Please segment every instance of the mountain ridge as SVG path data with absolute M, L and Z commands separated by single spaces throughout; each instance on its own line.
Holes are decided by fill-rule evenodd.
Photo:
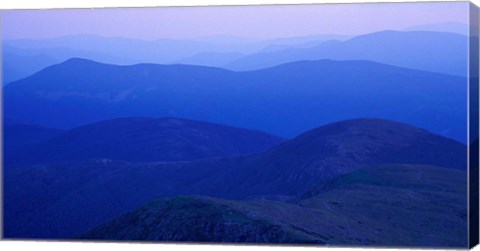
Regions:
M 176 118 L 162 118 L 130 117 L 112 119 L 76 128 L 55 136 L 39 143 L 39 145 L 27 151 L 17 154 L 17 161 L 13 160 L 9 165 L 16 165 L 37 164 L 62 161 L 69 161 L 89 159 L 109 159 L 136 162 L 169 161 L 189 161 L 197 159 L 249 154 L 263 151 L 280 143 L 285 139 L 259 131 L 232 127 L 212 123 Z M 55 155 L 48 154 L 55 151 Z
M 92 63 L 86 60 L 75 59 L 53 66 L 22 80 L 14 82 L 5 87 L 5 114 L 13 118 L 51 127 L 67 129 L 115 117 L 141 116 L 154 117 L 180 117 L 197 120 L 203 120 L 245 128 L 252 128 L 284 137 L 293 137 L 302 132 L 333 121 L 358 117 L 382 117 L 415 125 L 465 142 L 466 134 L 461 123 L 466 115 L 454 111 L 465 109 L 463 100 L 466 96 L 466 89 L 458 88 L 459 83 L 463 83 L 466 78 L 414 70 L 366 61 L 341 61 L 325 60 L 297 62 L 257 71 L 234 72 L 217 68 L 186 65 L 162 65 L 144 64 L 129 66 L 120 66 Z M 301 126 L 294 121 L 304 121 Z M 331 100 L 331 96 L 336 96 L 338 100 Z M 316 117 L 314 111 L 323 115 Z M 428 91 L 429 99 L 424 97 Z M 388 111 L 382 107 L 391 107 Z M 336 109 L 325 109 L 332 106 Z
M 467 76 L 467 66 L 464 59 L 467 53 L 468 41 L 468 37 L 456 33 L 425 31 L 400 31 L 386 30 L 357 36 L 345 41 L 332 43 L 326 42 L 314 47 L 303 49 L 293 49 L 291 48 L 280 51 L 268 53 L 251 54 L 223 66 L 229 69 L 242 71 L 259 69 L 292 61 L 296 61 L 304 59 L 323 59 L 327 58 L 341 60 L 370 60 L 408 68 L 449 74 L 463 76 Z
M 90 229 L 80 236 L 84 240 L 105 240 L 136 241 L 153 240 L 157 241 L 232 242 L 245 242 L 262 243 L 266 238 L 270 242 L 276 242 L 282 238 L 282 242 L 302 244 L 319 243 L 333 245 L 357 245 L 431 247 L 441 246 L 458 247 L 466 247 L 466 197 L 461 195 L 467 190 L 464 182 L 465 172 L 441 167 L 403 164 L 404 165 L 386 165 L 370 167 L 337 177 L 325 184 L 336 184 L 316 194 L 310 194 L 290 203 L 265 200 L 250 200 L 236 201 L 197 196 L 182 196 L 155 200 L 144 204 L 136 209 Z M 236 230 L 234 235 L 229 230 L 229 226 L 233 226 Z M 429 203 L 433 200 L 439 200 L 444 203 Z M 436 235 L 427 235 L 433 231 Z M 285 232 L 277 232 L 280 228 Z M 258 238 L 260 233 L 265 236 Z
M 324 181 L 362 168 L 394 162 L 399 162 L 441 166 L 446 172 L 463 173 L 466 153 L 466 145 L 406 125 L 400 126 L 395 122 L 385 122 L 381 120 L 366 120 L 358 126 L 359 120 L 334 124 L 337 129 L 325 125 L 319 134 L 317 130 L 283 143 L 268 151 L 244 156 L 212 158 L 190 162 L 157 163 L 132 163 L 107 159 L 100 159 L 40 164 L 14 169 L 5 169 L 5 221 L 7 237 L 22 237 L 65 238 L 82 234 L 88 229 L 129 211 L 153 199 L 186 195 L 206 196 L 232 200 L 243 200 L 254 197 L 283 196 L 287 198 L 298 196 Z M 419 152 L 429 148 L 429 153 L 423 154 Z M 21 188 L 14 184 L 24 184 Z

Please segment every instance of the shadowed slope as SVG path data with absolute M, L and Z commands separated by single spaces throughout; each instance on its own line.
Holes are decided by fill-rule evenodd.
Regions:
M 232 159 L 223 165 L 230 167 L 220 175 L 213 176 L 205 181 L 205 185 L 210 184 L 221 184 L 230 188 L 227 193 L 219 190 L 211 192 L 223 197 L 232 197 L 263 194 L 267 195 L 282 194 L 295 194 L 315 183 L 360 168 L 372 165 L 391 163 L 427 164 L 466 170 L 466 146 L 460 143 L 405 124 L 379 119 L 356 119 L 331 124 L 309 131 L 262 154 L 243 158 Z M 190 164 L 196 166 L 209 165 L 199 162 Z M 229 180 L 224 185 L 221 180 Z
M 230 199 L 237 199 L 296 196 L 323 181 L 357 169 L 379 164 L 386 164 L 396 162 L 426 164 L 465 170 L 466 146 L 462 144 L 407 125 L 389 121 L 373 119 L 358 119 L 331 124 L 308 132 L 294 139 L 289 140 L 266 152 L 237 157 L 210 159 L 185 163 L 133 163 L 113 161 L 106 159 L 58 163 L 45 165 L 35 165 L 15 170 L 5 170 L 5 237 L 24 237 L 63 238 L 75 236 L 100 223 L 126 212 L 154 198 L 193 194 Z
M 190 120 L 171 118 L 138 118 L 123 118 L 104 121 L 74 129 L 41 143 L 38 147 L 17 155 L 16 165 L 36 164 L 52 162 L 105 158 L 109 159 L 141 162 L 156 161 L 188 161 L 205 158 L 237 155 L 241 155 L 264 151 L 281 143 L 284 139 L 261 132 Z
M 193 197 L 181 197 L 159 200 L 145 205 L 136 210 L 118 217 L 87 232 L 82 238 L 97 240 L 108 240 L 222 242 L 321 243 L 333 245 L 409 246 L 414 247 L 466 247 L 466 186 L 465 182 L 466 172 L 457 170 L 432 166 L 412 165 L 383 165 L 358 170 L 326 182 L 318 189 L 313 189 L 294 204 L 264 200 L 242 201 L 229 201 L 207 198 Z

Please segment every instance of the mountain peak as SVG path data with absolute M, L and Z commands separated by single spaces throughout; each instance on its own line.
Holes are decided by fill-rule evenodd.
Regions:
M 412 134 L 429 134 L 426 130 L 402 123 L 390 120 L 373 118 L 359 118 L 357 119 L 345 120 L 329 124 L 310 131 L 304 134 L 310 135 L 314 134 L 335 133 L 347 133 L 351 134 L 359 132 L 363 134 L 375 135 L 379 136 L 380 133 L 401 133 L 405 135 Z
M 76 57 L 72 57 L 74 58 L 70 58 L 59 64 L 72 64 L 89 63 L 95 63 L 100 64 L 100 63 L 93 60 L 82 58 Z
M 432 164 L 463 169 L 465 168 L 465 159 L 463 154 L 466 150 L 466 146 L 460 142 L 437 135 L 420 128 L 394 121 L 370 118 L 361 118 L 341 121 L 323 126 L 304 133 L 272 150 L 272 154 L 281 156 L 287 153 L 297 153 L 303 155 L 302 160 L 307 161 L 311 159 L 322 159 L 322 155 L 328 156 L 333 153 L 340 158 L 350 159 L 354 161 L 344 167 L 348 168 L 356 166 L 352 163 L 369 163 L 371 159 L 396 163 L 413 163 Z M 414 151 L 418 156 L 410 156 Z M 306 145 L 310 149 L 304 149 Z M 449 151 L 444 150 L 449 147 Z M 343 169 L 337 166 L 336 168 Z

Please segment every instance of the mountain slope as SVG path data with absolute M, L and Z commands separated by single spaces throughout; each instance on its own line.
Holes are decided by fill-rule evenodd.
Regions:
M 326 42 L 312 48 L 300 49 L 288 49 L 271 53 L 261 53 L 248 55 L 233 62 L 226 65 L 225 68 L 235 70 L 255 70 L 294 61 L 303 60 L 334 59 L 337 60 L 369 60 L 404 67 L 428 71 L 465 76 L 467 75 L 467 63 L 465 59 L 468 53 L 468 37 L 459 34 L 443 32 L 419 31 L 411 31 L 407 32 L 395 31 L 383 31 L 359 36 L 343 42 L 337 41 Z
M 36 164 L 50 162 L 106 158 L 107 159 L 121 160 L 138 162 L 161 161 L 189 161 L 198 159 L 225 156 L 241 155 L 264 151 L 281 143 L 284 139 L 261 132 L 190 120 L 171 118 L 138 118 L 123 118 L 104 121 L 73 129 L 56 137 L 43 142 L 33 149 L 18 155 L 18 162 L 24 164 Z
M 322 189 L 306 195 L 296 203 L 288 203 L 263 200 L 241 201 L 228 201 L 210 198 L 194 197 L 179 197 L 154 201 L 88 231 L 82 238 L 93 240 L 178 241 L 207 242 L 254 242 L 317 243 L 333 245 L 411 246 L 416 247 L 465 247 L 467 243 L 465 183 L 466 172 L 433 166 L 409 165 L 384 165 L 361 169 L 326 182 Z
M 236 202 L 223 201 L 218 199 L 198 197 L 180 197 L 176 198 L 154 201 L 133 212 L 122 216 L 115 220 L 90 231 L 80 238 L 98 240 L 160 241 L 189 242 L 226 242 L 249 243 L 323 243 L 308 233 L 279 222 L 274 222 L 252 215 L 238 207 Z
M 384 165 L 357 170 L 328 181 L 304 194 L 299 204 L 302 206 L 331 213 L 335 217 L 342 219 L 343 224 L 347 225 L 350 230 L 350 235 L 368 232 L 369 238 L 380 240 L 380 245 L 413 246 L 420 247 L 424 246 L 437 247 L 443 246 L 456 247 L 467 247 L 467 202 L 465 197 L 467 186 L 465 181 L 467 173 L 463 171 L 422 165 Z M 365 227 L 369 228 L 369 231 L 364 231 Z
M 321 182 L 357 169 L 379 164 L 398 163 L 414 163 L 443 166 L 453 170 L 458 169 L 465 170 L 466 146 L 462 144 L 407 125 L 382 120 L 364 119 L 340 122 L 313 130 L 286 142 L 266 152 L 244 156 L 203 160 L 186 163 L 182 162 L 168 163 L 130 163 L 105 159 L 33 165 L 29 167 L 14 169 L 5 169 L 5 236 L 13 238 L 39 237 L 44 238 L 66 238 L 79 235 L 91 228 L 114 217 L 132 210 L 141 204 L 156 198 L 195 194 L 228 199 L 271 198 L 287 199 L 293 196 L 298 196 Z
M 200 187 L 211 189 L 207 195 L 212 195 L 225 198 L 241 198 L 246 196 L 271 195 L 294 195 L 316 183 L 366 166 L 393 163 L 426 164 L 452 168 L 466 170 L 466 146 L 460 143 L 411 126 L 395 122 L 377 119 L 357 119 L 334 123 L 309 131 L 261 154 L 235 159 L 225 160 L 222 168 L 223 172 L 199 182 Z M 191 163 L 193 169 L 199 169 L 214 164 L 199 162 Z M 223 191 L 214 188 L 218 186 L 229 188 Z
M 26 55 L 17 54 L 11 51 L 10 47 L 6 46 L 2 50 L 2 86 L 14 81 L 24 78 L 39 71 L 47 66 L 52 65 L 59 62 L 59 61 L 52 57 L 44 54 Z
M 432 132 L 465 142 L 466 100 L 466 78 L 424 72 L 365 61 L 334 61 L 328 60 L 296 62 L 258 71 L 237 73 L 217 68 L 181 65 L 158 65 L 144 64 L 129 66 L 108 65 L 80 59 L 72 59 L 60 64 L 49 67 L 30 77 L 10 84 L 4 88 L 4 114 L 9 117 L 50 127 L 67 129 L 111 118 L 136 116 L 159 117 L 179 117 L 260 130 L 284 137 L 292 137 L 321 125 L 341 120 L 363 117 L 379 117 L 403 122 L 427 129 Z
M 36 125 L 20 124 L 8 124 L 8 123 L 3 126 L 3 150 L 4 156 L 32 147 L 47 139 L 51 138 L 60 134 L 63 132 L 62 130 L 54 129 Z

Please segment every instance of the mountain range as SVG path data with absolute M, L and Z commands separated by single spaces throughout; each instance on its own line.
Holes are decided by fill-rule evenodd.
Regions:
M 3 83 L 6 84 L 29 76 L 48 66 L 59 63 L 71 58 L 84 58 L 104 63 L 124 65 L 142 63 L 171 64 L 177 63 L 218 67 L 235 70 L 255 70 L 294 61 L 327 59 L 340 60 L 370 60 L 415 69 L 466 76 L 466 63 L 463 59 L 467 52 L 467 37 L 465 25 L 457 23 L 446 23 L 444 24 L 432 24 L 409 28 L 404 31 L 384 31 L 354 36 L 326 34 L 261 40 L 247 39 L 229 36 L 216 36 L 185 40 L 164 39 L 148 40 L 114 37 L 103 37 L 92 35 L 79 35 L 45 39 L 19 39 L 2 41 L 3 67 Z
M 288 48 L 280 51 L 251 54 L 225 65 L 225 68 L 235 70 L 256 70 L 294 61 L 305 60 L 331 59 L 336 60 L 369 60 L 408 68 L 441 73 L 463 76 L 467 75 L 467 68 L 468 40 L 467 36 L 454 33 L 419 31 L 410 31 L 406 32 L 398 31 L 383 31 L 375 33 L 358 36 L 345 41 L 330 41 L 308 48 Z
M 53 128 L 68 129 L 111 118 L 136 116 L 159 117 L 179 117 L 228 125 L 236 127 L 254 129 L 289 138 L 320 125 L 335 121 L 363 117 L 379 117 L 408 123 L 466 143 L 464 124 L 467 114 L 458 111 L 466 111 L 466 88 L 460 88 L 467 78 L 408 69 L 367 61 L 337 61 L 327 60 L 295 62 L 256 71 L 234 72 L 218 68 L 199 66 L 142 64 L 127 66 L 103 64 L 83 59 L 71 59 L 59 64 L 48 67 L 34 75 L 7 85 L 4 89 L 4 116 L 31 124 L 37 124 Z
M 477 99 L 469 96 L 467 72 L 468 33 L 461 22 L 413 26 L 400 31 L 385 31 L 356 35 L 323 34 L 262 40 L 223 35 L 185 39 L 164 39 L 148 40 L 90 35 L 77 35 L 46 39 L 2 40 L 3 110 L 3 237 L 9 239 L 68 239 L 130 241 L 320 244 L 325 245 L 354 245 L 464 248 L 468 246 L 468 219 L 473 217 L 469 210 L 467 177 L 476 171 L 466 169 L 477 161 L 474 153 L 478 148 L 478 133 L 468 132 L 468 112 Z
M 105 63 L 118 64 L 154 63 L 165 64 L 177 63 L 194 64 L 199 64 L 207 66 L 222 66 L 246 54 L 262 50 L 266 48 L 300 48 L 313 44 L 317 44 L 331 39 L 342 40 L 349 38 L 349 36 L 333 35 L 317 35 L 259 40 L 245 39 L 232 36 L 216 36 L 197 38 L 188 40 L 170 39 L 145 40 L 139 39 L 115 37 L 104 37 L 93 35 L 75 35 L 45 39 L 9 39 L 2 41 L 3 67 L 4 84 L 29 76 L 46 67 L 66 60 L 70 58 L 84 58 Z
M 305 198 L 302 194 L 316 195 L 315 189 L 322 183 L 370 166 L 401 164 L 408 165 L 436 165 L 450 175 L 460 178 L 465 175 L 466 166 L 465 162 L 466 146 L 458 142 L 400 123 L 375 119 L 358 119 L 327 125 L 301 135 L 263 152 L 241 156 L 213 158 L 188 162 L 138 163 L 102 158 L 40 164 L 34 164 L 28 167 L 5 169 L 5 236 L 12 238 L 71 238 L 84 234 L 90 229 L 117 216 L 128 212 L 153 199 L 187 195 L 196 195 L 239 200 L 264 200 L 291 203 Z M 436 178 L 423 180 L 422 175 L 418 180 L 418 186 L 422 187 L 424 182 L 437 182 Z M 464 198 L 463 194 L 450 191 L 458 196 Z M 396 185 L 388 181 L 386 185 Z M 375 179 L 380 184 L 382 179 Z M 460 208 L 463 204 L 455 204 Z M 455 183 L 460 186 L 465 183 Z

